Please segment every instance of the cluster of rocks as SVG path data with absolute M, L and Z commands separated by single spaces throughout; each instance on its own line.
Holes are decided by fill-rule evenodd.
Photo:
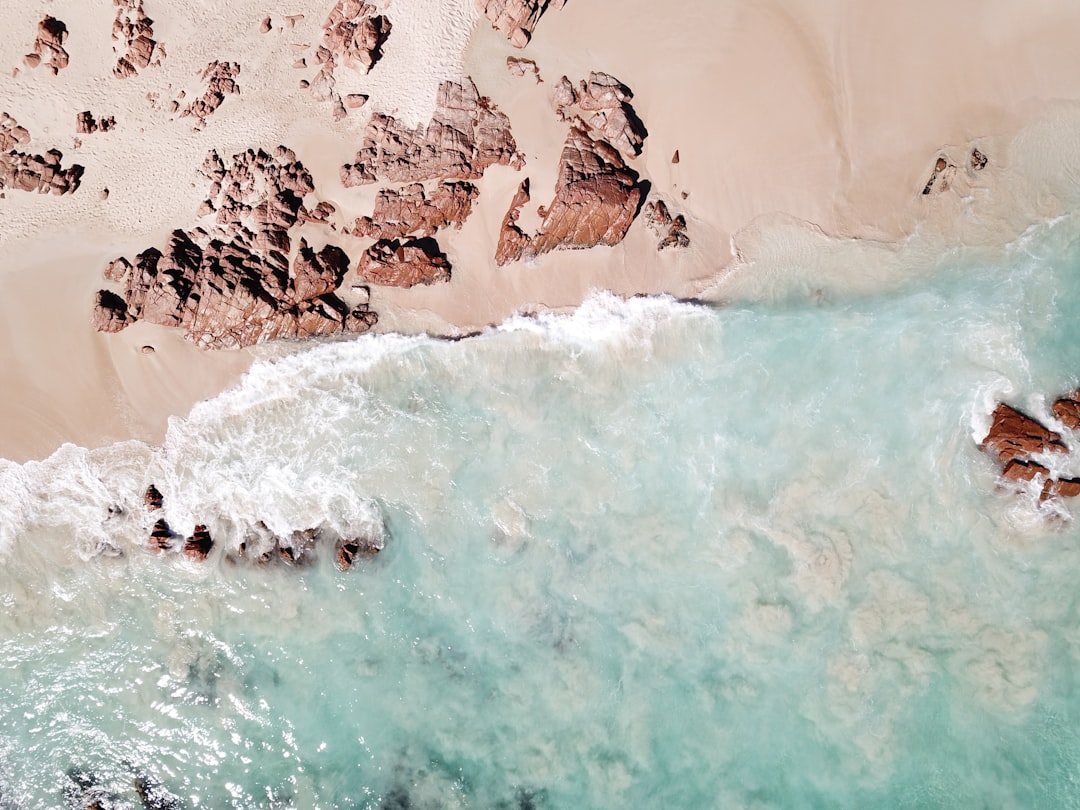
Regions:
M 492 27 L 504 34 L 514 47 L 523 48 L 530 42 L 535 26 L 544 13 L 550 8 L 557 11 L 565 5 L 566 0 L 477 0 L 478 7 L 491 23 Z
M 646 204 L 644 211 L 646 224 L 659 238 L 657 248 L 658 252 L 671 247 L 682 249 L 689 246 L 690 242 L 686 230 L 686 223 L 685 216 L 681 214 L 672 216 L 667 205 L 663 200 L 658 199 Z
M 939 194 L 949 190 L 955 179 L 959 168 L 944 156 L 938 156 L 930 176 L 922 191 L 922 195 Z M 968 160 L 968 168 L 970 172 L 981 172 L 988 163 L 988 157 L 977 148 L 973 148 Z
M 63 46 L 69 33 L 65 23 L 51 16 L 47 16 L 39 22 L 37 32 L 31 52 L 25 55 L 23 60 L 25 65 L 31 69 L 43 65 L 54 75 L 69 65 L 69 55 Z
M 532 59 L 510 56 L 506 60 L 507 69 L 512 75 L 520 78 L 530 74 L 537 84 L 543 83 L 537 64 Z
M 1070 453 L 1070 449 L 1061 434 L 1048 428 L 1033 418 L 1003 403 L 999 403 L 993 412 L 990 429 L 981 446 L 983 450 L 994 456 L 1002 466 L 1001 476 L 1004 481 L 1019 485 L 1029 482 L 1042 482 L 1040 499 L 1045 500 L 1052 497 L 1074 497 L 1080 495 L 1080 478 L 1060 478 L 1047 467 L 1032 458 L 1038 455 L 1044 456 Z M 1052 409 L 1055 416 L 1069 430 L 1080 430 L 1080 391 L 1057 399 Z
M 18 146 L 27 144 L 30 140 L 30 133 L 7 113 L 0 113 L 0 198 L 7 188 L 23 191 L 61 195 L 74 192 L 80 184 L 85 167 L 74 164 L 65 169 L 61 164 L 64 155 L 58 150 L 52 149 L 43 154 L 32 154 L 18 150 Z
M 357 275 L 362 281 L 383 286 L 410 287 L 420 284 L 428 285 L 451 280 L 451 265 L 446 256 L 442 254 L 436 240 L 426 237 L 404 242 L 397 240 L 379 240 L 362 254 L 357 269 Z
M 211 61 L 199 75 L 205 84 L 202 94 L 180 110 L 180 103 L 187 94 L 182 93 L 178 99 L 170 102 L 169 110 L 174 113 L 179 111 L 180 117 L 194 117 L 197 121 L 196 127 L 200 128 L 205 125 L 206 121 L 221 105 L 227 95 L 240 94 L 240 89 L 235 79 L 240 73 L 240 66 L 237 62 Z
M 411 130 L 386 114 L 374 114 L 365 129 L 362 144 L 354 163 L 344 165 L 340 172 L 341 182 L 348 188 L 383 181 L 409 183 L 448 179 L 479 179 L 491 165 L 509 165 L 521 169 L 525 158 L 519 153 L 511 131 L 509 119 L 492 104 L 489 98 L 480 96 L 470 77 L 461 82 L 444 81 L 437 92 L 436 107 L 431 123 Z
M 107 132 L 116 128 L 115 116 L 109 116 L 96 119 L 91 111 L 84 111 L 76 114 L 76 132 L 79 134 L 93 134 L 99 132 Z
M 300 221 L 304 196 L 314 190 L 311 176 L 292 151 L 280 145 L 272 154 L 250 150 L 233 156 L 227 166 L 216 152 L 211 152 L 201 171 L 212 183 L 209 196 L 202 204 L 199 215 L 215 218 L 210 227 L 174 231 L 164 249 L 151 248 L 139 254 L 133 263 L 122 257 L 109 264 L 105 278 L 125 285 L 121 294 L 105 289 L 98 293 L 93 322 L 100 331 L 117 331 L 138 320 L 184 329 L 186 338 L 206 348 L 235 348 L 277 338 L 295 338 L 368 331 L 378 318 L 366 305 L 350 308 L 335 294 L 349 268 L 349 257 L 339 247 L 328 244 L 316 252 L 301 238 L 294 255 L 291 230 Z
M 378 13 L 373 5 L 357 0 L 339 0 L 324 23 L 321 42 L 313 57 L 319 69 L 312 80 L 301 80 L 301 88 L 309 89 L 317 100 L 333 102 L 334 115 L 336 119 L 344 118 L 348 109 L 360 109 L 369 97 L 361 94 L 351 94 L 342 99 L 335 89 L 336 85 L 335 70 L 342 66 L 367 74 L 382 56 L 382 49 L 392 30 L 392 24 L 386 16 Z M 307 59 L 301 59 L 293 66 L 303 68 L 307 67 Z
M 260 565 L 282 562 L 289 565 L 309 563 L 315 559 L 317 547 L 329 541 L 333 542 L 335 563 L 340 570 L 346 570 L 360 559 L 377 555 L 385 546 L 383 535 L 369 535 L 354 537 L 341 537 L 319 528 L 296 530 L 285 536 L 280 536 L 271 531 L 264 522 L 259 521 L 247 528 L 241 541 L 229 558 L 233 560 L 249 560 Z M 191 536 L 185 538 L 173 532 L 164 518 L 158 518 L 152 527 L 148 541 L 148 548 L 156 553 L 178 552 L 196 561 L 206 561 L 215 543 L 206 525 L 195 525 Z M 145 506 L 152 516 L 163 508 L 163 496 L 152 483 L 144 495 Z
M 114 0 L 114 4 L 117 8 L 112 30 L 113 48 L 118 58 L 112 72 L 118 78 L 127 78 L 137 75 L 142 69 L 159 66 L 166 56 L 165 47 L 154 38 L 153 20 L 146 16 L 143 9 L 143 0 Z
M 558 115 L 572 125 L 562 151 L 554 200 L 537 210 L 542 220 L 538 233 L 529 237 L 517 224 L 520 210 L 531 198 L 528 180 L 521 184 L 503 221 L 496 251 L 496 263 L 501 266 L 526 256 L 535 256 L 557 249 L 583 249 L 602 245 L 613 246 L 621 242 L 641 207 L 644 192 L 638 175 L 625 161 L 639 154 L 647 133 L 629 102 L 633 95 L 626 86 L 608 74 L 595 72 L 575 87 L 565 75 L 556 86 L 554 101 Z M 588 113 L 587 119 L 575 113 L 575 109 Z
M 439 230 L 451 226 L 459 229 L 471 213 L 478 191 L 474 185 L 465 181 L 449 181 L 436 186 L 428 196 L 422 183 L 414 183 L 399 189 L 383 188 L 378 191 L 372 215 L 359 218 L 354 222 L 351 233 L 358 237 L 368 237 L 376 239 L 400 239 L 408 235 L 433 237 Z

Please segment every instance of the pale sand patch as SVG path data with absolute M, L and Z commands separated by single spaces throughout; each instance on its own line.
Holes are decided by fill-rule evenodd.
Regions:
M 0 457 L 39 457 L 65 439 L 92 446 L 126 436 L 159 439 L 168 414 L 185 414 L 196 398 L 211 395 L 247 365 L 248 353 L 200 355 L 173 336 L 139 325 L 118 336 L 97 336 L 89 328 L 89 307 L 106 260 L 160 243 L 171 228 L 192 226 L 207 184 L 195 171 L 211 147 L 225 155 L 251 147 L 291 146 L 314 174 L 320 197 L 338 205 L 338 225 L 370 212 L 376 186 L 344 190 L 337 177 L 339 165 L 351 160 L 372 110 L 391 112 L 412 126 L 429 120 L 439 81 L 468 73 L 509 117 L 528 164 L 523 173 L 496 167 L 481 182 L 480 207 L 461 232 L 439 236 L 456 269 L 449 286 L 372 292 L 381 330 L 463 332 L 499 322 L 517 311 L 575 306 L 592 289 L 701 295 L 725 268 L 732 268 L 708 296 L 767 297 L 869 288 L 900 276 L 911 262 L 957 242 L 1002 244 L 1037 219 L 1066 213 L 1076 202 L 1080 164 L 1080 48 L 1080 7 L 1063 0 L 932 3 L 872 4 L 850 0 L 700 0 L 662 7 L 645 0 L 575 0 L 541 20 L 531 46 L 518 52 L 477 15 L 472 0 L 388 0 L 377 5 L 395 25 L 382 60 L 368 77 L 338 69 L 338 92 L 370 94 L 369 104 L 339 123 L 297 83 L 315 72 L 291 67 L 301 57 L 311 58 L 332 0 L 241 0 L 227 4 L 144 3 L 168 54 L 163 66 L 122 82 L 111 77 L 113 5 L 105 0 L 0 0 L 8 27 L 0 45 L 0 97 L 6 110 L 31 130 L 33 152 L 56 147 L 86 168 L 82 190 L 63 199 L 11 192 L 0 203 L 0 298 L 5 316 L 0 344 L 5 392 Z M 690 249 L 656 253 L 656 238 L 638 219 L 622 247 L 557 253 L 497 270 L 491 263 L 502 217 L 521 178 L 532 178 L 532 196 L 520 223 L 537 226 L 536 206 L 550 202 L 566 126 L 556 120 L 548 102 L 553 84 L 564 73 L 577 80 L 593 70 L 608 71 L 628 84 L 650 135 L 635 165 L 689 222 Z M 190 97 L 202 92 L 198 73 L 215 58 L 241 63 L 240 96 L 229 96 L 200 133 L 189 119 L 171 120 L 165 105 L 184 88 Z M 41 68 L 12 77 L 46 12 L 68 23 L 71 66 L 53 78 Z M 961 170 L 974 142 L 990 157 L 983 173 L 960 172 L 952 191 L 926 199 L 920 193 L 941 149 Z M 75 113 L 85 109 L 117 117 L 117 131 L 89 136 L 73 151 Z M 507 73 L 507 55 L 536 59 L 545 84 Z M 311 242 L 335 241 L 356 255 L 361 242 L 311 227 Z M 144 341 L 158 346 L 154 356 L 136 353 Z M 852 270 L 877 263 L 884 269 L 872 275 Z M 298 12 L 306 17 L 293 29 L 284 17 Z M 274 22 L 270 34 L 258 32 L 266 15 Z

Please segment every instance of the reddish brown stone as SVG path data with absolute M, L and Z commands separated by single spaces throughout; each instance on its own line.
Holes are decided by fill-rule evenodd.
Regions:
M 193 535 L 187 538 L 183 549 L 183 553 L 190 558 L 199 561 L 204 561 L 207 557 L 213 545 L 213 541 L 209 532 L 205 525 L 199 524 L 194 527 Z
M 500 234 L 496 252 L 496 264 L 501 267 L 510 262 L 519 260 L 529 247 L 530 239 L 517 224 L 521 208 L 530 201 L 530 182 L 527 177 L 520 185 L 501 224 Z
M 180 117 L 194 117 L 202 124 L 220 107 L 227 95 L 239 94 L 240 90 L 235 80 L 240 72 L 240 65 L 235 62 L 213 61 L 199 74 L 205 83 L 204 92 L 186 106 L 180 113 Z
M 149 547 L 154 551 L 159 552 L 163 552 L 171 549 L 173 542 L 174 534 L 168 524 L 164 519 L 160 519 L 155 522 L 149 540 Z
M 528 44 L 538 21 L 548 9 L 558 10 L 564 6 L 566 0 L 477 0 L 477 5 L 491 23 L 492 27 L 504 34 L 514 47 L 523 48 Z
M 128 78 L 136 75 L 142 69 L 159 66 L 165 57 L 165 47 L 154 39 L 153 21 L 144 14 L 143 7 L 143 0 L 112 0 L 117 9 L 112 31 L 113 47 L 118 58 L 112 72 L 118 78 Z
M 1052 410 L 1054 416 L 1068 428 L 1074 430 L 1080 430 L 1080 400 L 1076 399 L 1080 396 L 1080 392 L 1075 392 L 1068 396 L 1060 398 L 1053 403 Z
M 1003 403 L 999 403 L 992 415 L 992 423 L 988 433 L 982 444 L 983 448 L 996 454 L 1004 462 L 1038 453 L 1050 452 L 1063 453 L 1068 451 L 1060 435 L 1048 429 L 1035 420 Z
M 382 540 L 365 537 L 359 538 L 339 538 L 336 545 L 336 562 L 338 569 L 343 571 L 351 568 L 358 558 L 375 556 L 382 550 Z
M 147 489 L 144 496 L 144 503 L 148 511 L 152 512 L 162 508 L 163 504 L 163 496 L 154 484 L 150 484 Z
M 28 67 L 35 68 L 44 63 L 54 75 L 69 64 L 69 55 L 63 46 L 68 34 L 68 30 L 64 22 L 47 15 L 38 25 L 37 34 L 33 46 L 33 51 L 24 58 L 24 62 Z
M 439 252 L 438 246 L 433 239 L 423 239 L 402 244 L 395 240 L 381 240 L 370 247 L 361 257 L 357 271 L 359 278 L 368 283 L 387 286 L 410 287 L 420 284 L 429 285 L 450 280 L 451 268 L 447 258 Z
M 439 230 L 452 225 L 459 229 L 472 211 L 472 205 L 478 194 L 476 187 L 464 180 L 439 184 L 428 197 L 422 185 L 418 183 L 399 189 L 382 189 L 377 193 L 373 215 L 355 220 L 352 232 L 356 236 L 383 240 L 400 239 L 410 235 L 417 236 L 432 236 Z
M 672 216 L 664 200 L 657 200 L 646 204 L 644 211 L 646 223 L 650 228 L 660 239 L 657 245 L 657 250 L 663 250 L 669 247 L 682 248 L 689 246 L 689 239 L 686 233 L 686 221 L 683 215 Z

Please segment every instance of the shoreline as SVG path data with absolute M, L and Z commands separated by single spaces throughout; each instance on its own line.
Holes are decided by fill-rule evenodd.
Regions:
M 456 1 L 451 34 L 417 14 L 432 3 L 416 1 L 403 16 L 395 3 L 384 6 L 419 43 L 363 78 L 373 106 L 419 124 L 430 111 L 413 81 L 433 87 L 446 76 L 423 73 L 457 64 L 508 118 L 527 165 L 521 172 L 496 165 L 478 182 L 480 205 L 461 230 L 446 233 L 446 248 L 456 269 L 449 284 L 407 289 L 372 288 L 372 306 L 381 316 L 375 331 L 459 337 L 504 322 L 516 313 L 570 310 L 596 289 L 622 296 L 663 293 L 713 302 L 775 299 L 886 288 L 950 246 L 1002 248 L 1032 224 L 1066 214 L 1080 203 L 1080 142 L 1080 59 L 1067 34 L 1080 28 L 1080 9 L 1052 2 L 1035 11 L 965 2 L 945 11 L 929 3 L 870 11 L 851 3 L 694 3 L 662 20 L 643 1 L 569 4 L 542 17 L 529 46 L 519 52 L 464 0 Z M 138 323 L 113 336 L 92 331 L 92 297 L 108 260 L 159 244 L 173 228 L 193 228 L 204 183 L 183 162 L 214 147 L 224 154 L 270 141 L 288 144 L 316 177 L 319 196 L 337 206 L 339 224 L 370 211 L 375 188 L 344 189 L 335 168 L 357 150 L 365 117 L 332 123 L 326 106 L 275 84 L 300 75 L 270 58 L 283 41 L 312 41 L 326 11 L 322 3 L 300 2 L 307 17 L 297 31 L 258 32 L 257 3 L 247 1 L 228 13 L 221 35 L 185 54 L 183 21 L 170 9 L 153 10 L 169 55 L 162 67 L 131 80 L 92 86 L 79 69 L 104 70 L 112 53 L 84 35 L 106 12 L 39 0 L 20 10 L 10 39 L 0 49 L 0 65 L 21 63 L 25 34 L 45 11 L 68 20 L 73 65 L 55 77 L 29 71 L 0 78 L 14 117 L 31 131 L 30 152 L 56 147 L 88 168 L 81 189 L 70 197 L 49 197 L 8 190 L 0 205 L 9 227 L 0 237 L 0 379 L 9 393 L 1 407 L 0 457 L 20 462 L 44 458 L 66 441 L 90 448 L 130 438 L 160 444 L 169 418 L 234 385 L 262 350 L 204 352 L 163 327 Z M 639 215 L 619 246 L 555 252 L 497 269 L 492 260 L 503 216 L 520 180 L 531 177 L 534 197 L 521 222 L 535 231 L 535 205 L 549 202 L 566 127 L 553 114 L 549 96 L 560 75 L 583 79 L 593 70 L 606 71 L 632 88 L 633 105 L 649 130 L 641 156 L 631 163 L 688 222 L 690 248 L 661 252 Z M 191 67 L 216 57 L 237 59 L 268 85 L 233 96 L 198 133 L 140 101 L 146 91 L 197 85 Z M 68 108 L 117 114 L 121 130 L 84 137 L 81 149 L 72 149 Z M 924 196 L 920 192 L 940 154 L 958 168 L 951 188 Z M 544 83 L 507 72 L 507 55 L 536 60 Z M 355 260 L 359 241 L 312 227 L 312 237 L 340 242 Z M 959 171 L 975 146 L 989 157 L 984 171 Z M 410 74 L 394 83 L 394 59 L 414 62 Z M 911 59 L 912 41 L 933 58 Z M 871 278 L 860 270 L 871 263 L 883 269 Z M 110 200 L 97 199 L 107 178 Z M 163 176 L 159 163 L 176 153 Z M 36 103 L 51 92 L 53 106 Z

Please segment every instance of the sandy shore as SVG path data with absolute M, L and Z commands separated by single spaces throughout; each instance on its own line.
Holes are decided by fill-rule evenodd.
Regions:
M 528 164 L 522 172 L 495 166 L 480 182 L 480 209 L 443 243 L 456 271 L 448 285 L 371 291 L 382 331 L 465 333 L 523 311 L 574 306 L 593 289 L 731 298 L 881 285 L 917 258 L 955 243 L 1003 244 L 1038 219 L 1068 213 L 1080 199 L 1080 48 L 1080 7 L 1062 0 L 1020 6 L 1007 2 L 872 4 L 846 0 L 697 0 L 661 10 L 645 0 L 575 0 L 541 20 L 529 48 L 517 52 L 478 15 L 471 0 L 386 0 L 378 5 L 395 23 L 383 60 L 368 76 L 342 74 L 341 91 L 370 94 L 368 107 L 340 122 L 297 84 L 311 73 L 292 66 L 317 43 L 330 0 L 242 0 L 221 11 L 144 3 L 169 54 L 163 65 L 124 81 L 111 77 L 113 4 L 98 0 L 0 0 L 9 25 L 0 47 L 0 106 L 31 131 L 30 152 L 58 148 L 86 168 L 82 189 L 66 198 L 8 192 L 0 202 L 0 381 L 0 458 L 41 458 L 66 441 L 93 446 L 125 438 L 160 441 L 168 419 L 237 380 L 254 355 L 248 351 L 205 354 L 164 329 L 138 324 L 115 336 L 94 333 L 88 317 L 105 262 L 159 243 L 172 228 L 193 227 L 206 184 L 195 172 L 209 148 L 226 154 L 254 146 L 290 145 L 315 176 L 319 197 L 336 204 L 338 226 L 370 212 L 375 188 L 344 189 L 336 168 L 352 158 L 371 109 L 392 113 L 414 126 L 430 118 L 439 81 L 467 73 L 509 118 Z M 500 269 L 492 261 L 501 219 L 521 178 L 530 176 L 534 193 L 521 224 L 536 227 L 535 207 L 551 200 L 565 127 L 551 111 L 551 88 L 561 75 L 584 79 L 592 69 L 606 71 L 630 86 L 649 135 L 634 167 L 689 221 L 690 249 L 657 253 L 655 236 L 638 220 L 620 247 L 556 253 Z M 198 72 L 213 58 L 240 62 L 240 96 L 230 96 L 201 131 L 167 113 L 167 99 L 199 90 Z M 21 67 L 40 19 L 47 13 L 68 23 L 71 65 L 55 76 Z M 85 109 L 117 116 L 116 131 L 85 136 L 75 149 L 74 115 Z M 958 167 L 949 190 L 924 196 L 920 193 L 941 154 Z M 535 59 L 545 83 L 510 75 L 504 62 L 509 55 Z M 313 228 L 312 241 L 336 241 L 354 255 L 360 241 Z M 989 157 L 986 169 L 974 174 L 967 163 L 975 145 Z M 854 265 L 878 267 L 877 274 L 851 273 Z M 266 15 L 274 21 L 269 34 L 258 29 Z M 293 27 L 286 14 L 305 14 Z

